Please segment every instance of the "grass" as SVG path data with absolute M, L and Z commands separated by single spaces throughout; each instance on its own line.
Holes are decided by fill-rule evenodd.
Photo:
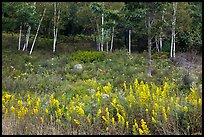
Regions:
M 199 77 L 202 73 L 202 68 L 197 68 L 191 71 L 189 78 L 193 81 L 188 83 L 191 88 L 186 88 L 187 84 L 184 82 L 185 70 L 181 67 L 176 67 L 170 60 L 167 53 L 153 53 L 152 60 L 152 78 L 147 78 L 147 53 L 133 53 L 130 55 L 124 50 L 116 50 L 112 53 L 104 53 L 104 59 L 91 62 L 76 60 L 72 58 L 74 51 L 89 49 L 92 47 L 84 48 L 77 46 L 73 47 L 69 45 L 66 47 L 67 51 L 58 46 L 59 51 L 53 54 L 51 50 L 36 48 L 31 57 L 25 52 L 17 52 L 17 38 L 10 35 L 4 34 L 2 44 L 2 108 L 2 134 L 154 134 L 200 134 L 202 126 L 202 108 L 202 78 Z M 79 63 L 83 65 L 83 70 L 75 70 L 73 66 Z M 42 43 L 46 43 L 47 39 L 42 39 Z M 153 122 L 152 117 L 157 121 Z M 44 110 L 48 109 L 48 113 Z

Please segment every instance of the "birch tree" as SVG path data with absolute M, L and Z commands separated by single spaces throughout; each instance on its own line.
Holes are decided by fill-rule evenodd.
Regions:
M 175 33 L 176 23 L 176 16 L 177 6 L 177 2 L 173 2 L 173 15 L 172 26 L 172 30 L 171 43 L 171 47 L 170 56 L 171 58 L 175 58 L 175 45 L 176 47 L 175 43 L 175 39 L 176 31 Z
M 29 24 L 28 29 L 26 35 L 26 39 L 23 49 L 24 50 L 22 51 L 27 50 L 28 46 L 30 33 L 31 27 Z
M 31 55 L 33 50 L 36 39 L 40 28 L 40 26 L 44 17 L 46 10 L 46 9 L 45 7 L 43 14 L 39 23 L 35 37 L 33 41 L 31 49 L 29 54 Z
M 103 47 L 104 37 L 104 13 L 102 13 L 102 28 L 101 41 L 101 51 L 103 51 Z
M 59 10 L 58 11 L 57 22 L 56 20 L 56 16 L 57 8 L 56 4 L 57 5 L 55 1 L 54 3 L 54 37 L 53 48 L 53 52 L 55 52 L 56 48 L 57 36 L 58 32 L 59 20 L 60 16 L 60 12 L 59 3 L 58 6 Z
M 21 37 L 22 25 L 20 25 L 20 30 L 19 37 L 18 50 L 20 50 L 21 46 Z

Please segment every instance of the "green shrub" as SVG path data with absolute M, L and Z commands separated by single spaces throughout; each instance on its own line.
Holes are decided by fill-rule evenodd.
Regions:
M 76 52 L 71 55 L 71 60 L 75 60 L 84 62 L 85 63 L 96 61 L 96 62 L 103 61 L 105 58 L 105 52 L 91 51 L 78 51 Z

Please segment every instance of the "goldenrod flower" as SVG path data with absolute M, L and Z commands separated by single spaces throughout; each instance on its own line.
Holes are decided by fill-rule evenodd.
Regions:
M 12 96 L 6 93 L 4 97 L 5 97 L 6 100 L 9 100 L 11 97 Z
M 104 117 L 106 116 L 102 116 L 102 118 L 109 126 L 109 121 Z
M 149 134 L 150 131 L 149 130 L 147 126 L 145 121 L 143 120 L 145 119 L 141 119 L 141 126 L 143 130 L 143 132 L 141 133 L 148 134 Z M 139 132 L 140 132 L 140 131 L 139 130 Z
M 15 110 L 15 109 L 12 105 L 10 109 L 13 113 Z
M 139 130 L 139 134 L 142 135 L 143 133 L 142 129 L 141 128 L 137 129 Z
M 102 112 L 101 109 L 99 109 L 96 116 L 98 118 Z
M 154 117 L 152 117 L 152 122 L 155 123 L 156 123 L 156 119 L 155 121 Z
M 91 123 L 91 114 L 89 113 L 87 117 L 87 120 L 90 125 Z
M 80 106 L 76 106 L 75 108 L 77 112 L 80 116 L 84 116 L 84 111 L 82 107 Z
M 48 109 L 46 107 L 45 112 L 47 115 L 48 113 Z
M 201 107 L 202 105 L 202 100 L 203 99 L 199 98 L 198 103 Z
M 40 117 L 41 122 L 43 123 L 44 121 L 43 117 Z
M 112 123 L 113 127 L 115 125 L 115 121 L 113 116 L 112 118 Z
M 183 109 L 184 112 L 188 112 L 188 107 L 186 106 L 184 106 Z
M 80 121 L 76 119 L 74 119 L 74 121 L 78 126 L 80 123 Z
M 136 121 L 136 119 L 134 119 L 134 123 L 136 128 L 138 129 L 139 126 L 138 125 Z
M 38 112 L 38 108 L 35 107 L 33 110 L 34 114 L 37 114 Z
M 133 135 L 136 135 L 137 133 L 135 125 L 133 125 L 132 130 L 133 131 Z
M 130 122 L 126 121 L 126 128 L 129 128 L 129 123 Z
M 22 100 L 18 100 L 18 105 L 21 106 L 22 106 Z
M 56 120 L 56 124 L 57 122 L 59 124 L 61 121 L 58 117 Z M 75 123 L 76 123 L 76 122 L 75 121 Z
M 109 132 L 109 128 L 107 126 L 106 128 L 106 132 Z

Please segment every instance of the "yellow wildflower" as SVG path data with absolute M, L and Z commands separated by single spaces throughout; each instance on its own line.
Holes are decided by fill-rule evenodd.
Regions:
M 102 118 L 109 126 L 109 121 L 104 117 L 106 116 L 102 116 Z
M 129 128 L 129 123 L 130 122 L 126 121 L 126 128 Z
M 57 122 L 58 124 L 62 121 L 61 120 L 57 118 L 56 120 L 56 124 Z M 76 123 L 76 122 L 75 121 L 75 123 Z
M 18 100 L 18 105 L 21 106 L 22 106 L 22 100 Z
M 43 117 L 40 117 L 41 122 L 43 123 L 44 121 Z
M 152 122 L 155 123 L 156 123 L 156 119 L 155 121 L 154 117 L 152 117 Z
M 112 123 L 113 127 L 115 125 L 115 121 L 113 116 L 112 118 Z
M 98 118 L 102 112 L 101 109 L 99 109 L 96 116 Z
M 74 121 L 78 126 L 80 123 L 80 121 L 76 119 L 74 119 Z
M 45 113 L 48 114 L 48 109 L 45 109 Z
M 106 128 L 106 132 L 109 132 L 109 128 L 107 126 Z
M 91 114 L 89 113 L 87 117 L 87 120 L 90 125 L 91 123 Z
M 188 107 L 186 106 L 184 106 L 183 109 L 184 112 L 188 112 Z
M 10 109 L 13 113 L 15 110 L 15 109 L 12 105 Z
M 142 135 L 143 133 L 142 129 L 141 128 L 137 129 L 139 130 L 139 134 Z
M 144 135 L 145 134 L 149 134 L 150 131 L 149 130 L 147 126 L 145 121 L 143 120 L 145 119 L 141 119 L 141 126 L 143 130 Z
M 201 107 L 202 105 L 202 100 L 203 99 L 199 98 L 198 103 Z
M 133 131 L 133 135 L 136 135 L 137 133 L 135 125 L 133 125 L 132 130 Z

